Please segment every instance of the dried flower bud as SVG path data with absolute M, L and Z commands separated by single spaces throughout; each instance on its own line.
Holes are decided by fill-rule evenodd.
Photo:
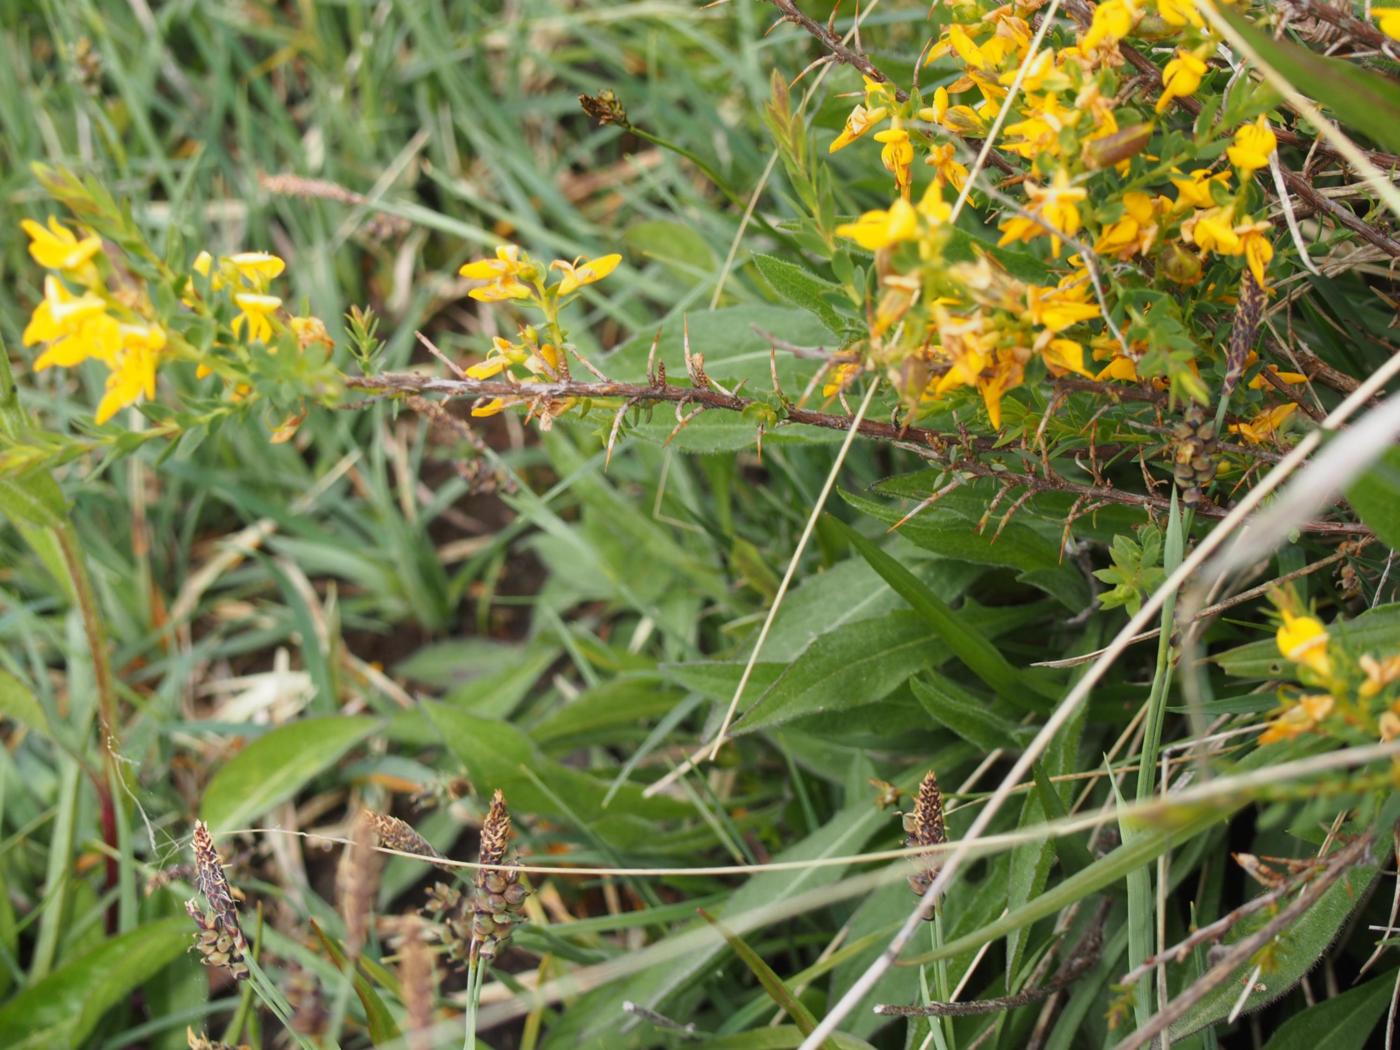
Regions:
M 225 970 L 236 980 L 248 979 L 249 971 L 244 959 L 247 945 L 240 930 L 236 926 L 231 930 L 224 927 L 215 914 L 203 911 L 194 899 L 186 902 L 186 911 L 198 929 L 193 946 L 200 954 L 205 965 Z
M 196 820 L 193 840 L 196 885 L 212 909 L 214 918 L 221 927 L 240 941 L 245 943 L 238 920 L 234 895 L 223 869 L 221 860 L 206 824 Z
M 580 95 L 579 102 L 585 113 L 602 125 L 615 124 L 624 128 L 631 127 L 625 108 L 612 89 L 604 89 L 594 96 Z
M 373 825 L 381 847 L 403 853 L 411 853 L 436 861 L 446 860 L 443 856 L 409 824 L 394 816 L 366 810 L 362 813 Z
M 913 812 L 905 816 L 906 847 L 928 847 L 940 845 L 947 841 L 942 798 L 935 772 L 930 770 L 922 781 L 916 798 Z M 939 864 L 932 858 L 924 860 L 916 858 L 921 869 L 907 879 L 912 891 L 921 896 L 927 891 L 939 869 Z

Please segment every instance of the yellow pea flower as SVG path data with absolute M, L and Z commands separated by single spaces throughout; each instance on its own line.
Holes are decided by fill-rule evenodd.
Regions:
M 1114 44 L 1130 32 L 1139 15 L 1136 5 L 1125 0 L 1105 0 L 1095 8 L 1091 25 L 1082 38 L 1080 46 L 1087 50 L 1106 44 Z
M 1176 58 L 1167 63 L 1163 70 L 1162 79 L 1164 89 L 1155 106 L 1155 111 L 1159 114 L 1165 110 L 1173 98 L 1187 97 L 1194 93 L 1199 87 L 1207 68 L 1206 64 L 1202 58 L 1193 53 L 1179 50 Z
M 1382 32 L 1394 39 L 1400 40 L 1400 7 L 1386 6 L 1384 7 L 1371 7 L 1371 15 L 1377 20 L 1378 26 Z
M 1107 365 L 1094 376 L 1095 381 L 1103 381 L 1107 379 L 1129 382 L 1136 382 L 1139 377 L 1133 360 L 1125 355 L 1116 355 L 1109 360 Z
M 1324 677 L 1331 672 L 1327 651 L 1329 636 L 1325 627 L 1316 617 L 1295 615 L 1284 608 L 1281 612 L 1283 621 L 1276 634 L 1276 642 L 1281 655 L 1292 662 L 1302 664 Z
M 897 187 L 902 197 L 908 199 L 912 181 L 911 169 L 913 158 L 913 148 L 906 130 L 895 127 L 877 133 L 873 138 L 883 144 L 881 159 L 883 166 L 894 175 Z
M 858 104 L 851 111 L 841 132 L 828 148 L 829 153 L 835 153 L 861 137 L 885 120 L 889 115 L 889 109 L 883 106 L 868 108 L 862 104 Z
M 562 260 L 555 260 L 550 268 L 560 270 L 564 275 L 558 286 L 558 294 L 562 296 L 570 294 L 579 287 L 604 279 L 618 266 L 622 258 L 621 254 L 613 253 L 578 265 L 576 259 L 573 264 Z
M 63 271 L 75 271 L 82 267 L 101 251 L 101 238 L 95 235 L 88 236 L 81 239 L 51 216 L 46 227 L 31 219 L 23 219 L 20 224 L 23 230 L 30 238 L 29 251 L 33 259 L 45 268 Z
M 234 301 L 241 311 L 240 315 L 234 319 L 232 327 L 235 335 L 240 335 L 242 327 L 246 322 L 248 332 L 247 338 L 250 344 L 264 342 L 270 339 L 273 333 L 271 317 L 283 302 L 279 297 L 253 293 L 242 292 L 234 295 Z
M 860 362 L 845 362 L 835 366 L 830 372 L 822 388 L 822 398 L 830 398 L 835 396 L 846 387 L 860 370 Z
M 493 416 L 503 411 L 507 406 L 504 399 L 498 397 L 490 400 L 482 404 L 474 405 L 471 410 L 471 416 L 479 418 Z
M 1082 345 L 1076 341 L 1065 338 L 1053 338 L 1040 351 L 1041 357 L 1050 373 L 1056 377 L 1073 372 L 1091 379 L 1093 375 L 1084 366 L 1084 350 Z
M 1059 168 L 1050 187 L 1042 187 L 1030 182 L 1026 182 L 1026 192 L 1031 201 L 1030 211 L 1041 218 L 1043 223 L 1027 216 L 1013 216 L 999 226 L 1003 234 L 997 246 L 1002 246 L 1019 241 L 1029 241 L 1038 236 L 1050 236 L 1052 254 L 1058 258 L 1061 245 L 1061 235 L 1074 236 L 1082 222 L 1076 205 L 1088 195 L 1084 188 L 1072 186 L 1067 171 Z
M 1240 170 L 1242 179 L 1247 177 L 1254 171 L 1268 166 L 1270 157 L 1277 145 L 1277 141 L 1265 117 L 1261 115 L 1255 123 L 1245 125 L 1238 129 L 1227 152 L 1230 163 Z
M 469 279 L 490 282 L 482 287 L 472 289 L 468 294 L 474 299 L 485 302 L 527 298 L 533 293 L 521 278 L 532 279 L 538 275 L 532 263 L 522 257 L 519 247 L 515 245 L 502 245 L 497 248 L 495 259 L 476 260 L 463 265 L 459 270 L 460 275 Z
M 955 191 L 961 192 L 969 175 L 968 168 L 956 159 L 955 148 L 951 142 L 932 148 L 924 162 L 935 169 L 935 181 L 945 181 L 952 186 Z
M 1182 226 L 1183 238 L 1194 244 L 1204 252 L 1226 255 L 1239 255 L 1243 250 L 1243 243 L 1235 231 L 1231 216 L 1232 206 L 1225 206 L 1198 212 Z
M 154 399 L 156 390 L 156 371 L 159 354 L 166 344 L 166 334 L 159 325 L 121 325 L 121 348 L 112 365 L 112 371 L 107 380 L 106 391 L 97 408 L 95 420 L 98 424 L 106 422 L 120 409 L 134 403 L 144 395 L 148 399 Z
M 1026 316 L 1033 324 L 1044 327 L 1048 332 L 1057 333 L 1077 323 L 1099 317 L 1102 311 L 1096 303 L 1089 302 L 1090 287 L 1087 280 L 1055 288 L 1029 285 L 1026 292 Z
M 918 116 L 920 120 L 937 124 L 962 137 L 984 137 L 988 128 L 988 123 L 977 111 L 965 104 L 951 105 L 948 88 L 940 86 L 934 93 L 933 104 L 920 110 Z
M 285 269 L 285 262 L 277 256 L 266 252 L 242 252 L 229 257 L 227 261 L 248 284 L 260 291 L 273 279 L 280 275 Z
M 1229 430 L 1244 439 L 1248 444 L 1261 445 L 1268 443 L 1269 439 L 1274 436 L 1297 409 L 1297 404 L 1293 402 L 1286 402 L 1260 413 L 1248 422 L 1230 424 Z
M 916 207 L 918 214 L 931 226 L 935 227 L 946 223 L 951 216 L 952 206 L 943 199 L 942 187 L 939 181 L 935 180 L 926 189 Z
M 1150 249 L 1156 238 L 1158 227 L 1155 221 L 1156 205 L 1151 195 L 1138 191 L 1131 191 L 1123 195 L 1124 214 L 1120 219 L 1104 228 L 1095 244 L 1095 250 L 1102 254 L 1111 255 L 1123 260 Z
M 322 320 L 314 316 L 292 316 L 289 321 L 289 325 L 296 337 L 298 342 L 299 349 L 304 351 L 314 344 L 319 344 L 332 349 L 335 344 Z
M 1228 182 L 1230 174 L 1227 170 L 1210 176 L 1209 169 L 1193 169 L 1187 177 L 1171 176 L 1170 180 L 1179 193 L 1175 205 L 1179 211 L 1187 207 L 1200 208 L 1214 207 L 1213 186 L 1217 183 L 1224 187 Z
M 1289 740 L 1314 729 L 1331 713 L 1335 705 L 1334 698 L 1326 694 L 1312 694 L 1301 698 L 1272 721 L 1259 738 L 1259 744 L 1265 744 Z
M 1155 0 L 1158 13 L 1164 22 L 1175 27 L 1182 27 L 1188 24 L 1198 27 L 1204 25 L 1200 16 L 1196 11 L 1193 0 Z
M 1380 662 L 1372 655 L 1367 654 L 1360 657 L 1358 663 L 1366 678 L 1358 690 L 1358 695 L 1365 700 L 1375 696 L 1388 685 L 1400 680 L 1400 655 L 1391 656 Z
M 838 226 L 835 231 L 836 235 L 853 240 L 863 248 L 874 251 L 888 248 L 897 243 L 915 239 L 918 232 L 918 213 L 908 201 L 901 198 L 894 201 L 888 210 L 874 210 L 863 213 L 857 221 Z
M 91 294 L 73 295 L 56 276 L 48 275 L 45 280 L 45 296 L 36 307 L 22 335 L 22 342 L 26 347 L 45 342 L 46 348 L 35 361 L 34 367 L 37 372 L 52 367 L 73 367 L 90 357 L 109 362 L 117 352 L 119 341 L 118 322 L 106 313 L 106 303 L 99 297 Z
M 1271 242 L 1266 235 L 1272 226 L 1266 221 L 1236 225 L 1235 232 L 1240 235 L 1243 254 L 1250 271 L 1261 288 L 1266 288 L 1265 271 L 1274 254 Z
M 1268 364 L 1263 371 L 1271 373 L 1277 380 L 1286 385 L 1297 385 L 1307 382 L 1307 377 L 1301 373 L 1281 371 L 1276 364 Z M 1266 380 L 1261 372 L 1249 381 L 1246 388 L 1254 390 L 1259 390 L 1272 387 L 1270 383 Z

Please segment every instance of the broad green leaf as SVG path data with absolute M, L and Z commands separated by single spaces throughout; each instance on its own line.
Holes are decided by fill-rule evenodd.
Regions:
M 475 715 L 437 702 L 425 702 L 424 707 L 431 722 L 437 727 L 443 742 L 461 760 L 477 793 L 487 798 L 496 789 L 502 790 L 513 809 L 565 821 L 580 820 L 588 824 L 586 829 L 616 844 L 639 844 L 656 835 L 656 822 L 690 814 L 690 808 L 666 797 L 644 798 L 639 787 L 627 783 L 617 790 L 606 807 L 602 804 L 610 786 L 606 781 L 566 766 L 546 756 L 529 737 L 513 725 Z
M 352 977 L 353 987 L 365 1013 L 369 1035 L 376 1046 L 386 1045 L 402 1037 L 388 1007 L 357 964 Z M 312 930 L 327 953 L 343 973 L 347 963 L 347 958 L 341 946 L 323 930 L 313 918 L 309 923 Z
M 1077 610 L 1088 603 L 1087 583 L 1070 564 L 1061 564 L 1056 542 L 1024 525 L 1012 521 L 993 541 L 996 529 L 993 525 L 980 534 L 967 519 L 937 515 L 936 507 L 915 517 L 898 528 L 900 536 L 942 557 L 980 564 L 1016 569 L 1022 580 L 1047 592 L 1069 607 Z M 911 510 L 842 490 L 842 497 L 852 507 L 890 525 L 898 523 Z
M 10 1050 L 46 1050 L 81 1046 L 109 1010 L 169 963 L 183 955 L 190 944 L 191 925 L 184 916 L 159 920 L 106 940 L 95 949 L 65 964 L 0 1007 L 0 1045 Z
M 1363 1050 L 1376 1024 L 1386 1012 L 1395 983 L 1394 971 L 1371 979 L 1365 984 L 1350 989 L 1333 998 L 1321 1001 L 1285 1021 L 1264 1046 L 1262 1050 L 1317 1050 L 1323 1046 L 1328 1050 Z
M 1268 64 L 1297 88 L 1332 109 L 1346 124 L 1362 131 L 1388 150 L 1400 150 L 1400 83 L 1355 63 L 1327 57 L 1285 39 L 1276 39 L 1269 33 L 1256 27 L 1240 14 L 1221 5 L 1218 12 Z
M 1025 678 L 987 639 L 965 625 L 962 617 L 931 589 L 884 551 L 838 519 L 831 518 L 832 525 L 918 614 L 929 623 L 935 632 L 973 673 L 1015 707 L 1034 710 L 1038 706 L 1024 701 Z
M 1383 542 L 1395 549 L 1400 549 L 1400 449 L 1391 447 L 1347 489 L 1347 499 L 1365 524 L 1369 526 Z
M 379 720 L 364 716 L 327 716 L 292 722 L 275 728 L 250 743 L 217 771 L 207 785 L 201 809 L 203 818 L 216 833 L 237 829 L 288 799 L 381 726 Z
M 735 734 L 747 733 L 786 722 L 802 716 L 852 707 L 882 699 L 920 670 L 930 666 L 938 657 L 940 648 L 923 618 L 909 612 L 897 612 L 875 619 L 858 621 L 819 637 L 801 654 L 735 723 Z
M 1352 620 L 1334 622 L 1328 625 L 1330 644 L 1346 647 L 1358 655 L 1368 652 L 1377 655 L 1393 651 L 1396 637 L 1400 637 L 1400 603 L 1392 603 L 1364 611 Z M 1213 657 L 1227 673 L 1234 676 L 1261 679 L 1281 677 L 1288 673 L 1288 665 L 1279 652 L 1276 642 L 1271 638 L 1237 647 Z
M 635 223 L 629 226 L 623 235 L 624 242 L 633 252 L 661 264 L 678 282 L 687 287 L 712 274 L 718 262 L 713 249 L 700 233 L 688 224 L 672 220 L 658 219 Z
M 1346 873 L 1318 899 L 1316 903 L 1298 918 L 1278 940 L 1276 950 L 1270 954 L 1270 970 L 1262 990 L 1251 991 L 1244 1003 L 1243 1012 L 1256 1010 L 1280 997 L 1317 964 L 1358 905 L 1368 897 L 1369 888 L 1380 875 L 1376 864 L 1361 864 Z M 1254 965 L 1247 961 L 1241 968 L 1220 982 L 1213 991 L 1198 1003 L 1172 1028 L 1173 1038 L 1180 1038 L 1222 1020 L 1234 1009 L 1245 979 Z M 1241 930 L 1233 940 L 1267 921 L 1267 916 Z
M 623 727 L 638 727 L 663 715 L 684 699 L 683 693 L 660 682 L 658 675 L 648 674 L 634 677 L 621 677 L 606 681 L 585 691 L 566 705 L 556 708 L 541 722 L 531 730 L 531 737 L 542 746 L 572 747 L 598 733 Z
M 30 688 L 8 672 L 0 669 L 0 717 L 8 718 L 46 737 L 51 736 L 48 720 L 40 704 Z
M 844 294 L 840 286 L 817 277 L 804 268 L 769 255 L 759 253 L 753 256 L 754 265 L 777 293 L 790 302 L 811 312 L 828 328 L 838 333 L 848 326 L 831 303 L 830 296 Z
M 914 695 L 933 719 L 980 750 L 990 753 L 1000 748 L 1021 748 L 1036 734 L 1034 726 L 1021 726 L 997 713 L 995 704 L 986 698 L 975 696 L 951 680 L 933 671 L 928 671 L 911 680 L 910 685 Z

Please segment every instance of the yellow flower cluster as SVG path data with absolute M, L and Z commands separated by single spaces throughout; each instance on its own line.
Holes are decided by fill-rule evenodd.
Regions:
M 1281 708 L 1258 738 L 1261 744 L 1285 741 L 1309 732 L 1359 736 L 1388 742 L 1400 737 L 1400 654 L 1379 659 L 1367 652 L 1352 662 L 1345 653 L 1334 654 L 1329 629 L 1314 616 L 1296 613 L 1291 600 L 1276 594 L 1282 621 L 1275 635 L 1278 652 L 1293 665 L 1297 678 L 1310 691 L 1283 697 Z
M 541 301 L 551 297 L 556 300 L 571 294 L 581 287 L 603 279 L 613 272 L 621 260 L 621 254 L 610 254 L 587 262 L 559 260 L 552 261 L 547 271 L 515 245 L 504 245 L 497 248 L 496 258 L 477 260 L 463 265 L 459 271 L 460 276 L 485 283 L 467 293 L 477 301 L 492 302 L 535 298 Z M 559 271 L 562 275 L 559 281 L 550 287 L 545 284 L 548 271 Z
M 105 391 L 96 411 L 96 423 L 104 423 L 121 408 L 155 395 L 157 362 L 167 342 L 165 330 L 149 318 L 149 305 L 124 303 L 108 289 L 98 262 L 102 257 L 102 241 L 94 234 L 81 237 L 51 217 L 46 227 L 28 218 L 20 224 L 30 239 L 29 251 L 34 260 L 50 271 L 45 278 L 43 295 L 21 336 L 25 346 L 45 345 L 34 365 L 36 372 L 52 367 L 72 368 L 90 359 L 100 361 L 109 371 Z
M 1195 95 L 1208 76 L 1216 41 L 1189 0 L 1103 0 L 1073 43 L 1031 51 L 1030 5 L 974 3 L 954 6 L 954 18 L 928 50 L 928 62 L 952 61 L 953 78 L 922 98 L 901 102 L 892 85 L 866 76 L 862 98 L 829 148 L 833 154 L 868 136 L 883 144 L 879 160 L 894 177 L 894 202 L 837 227 L 835 233 L 876 254 L 881 286 L 871 316 L 867 365 L 884 366 L 902 378 L 932 370 L 917 399 L 927 400 L 964 385 L 979 390 L 992 425 L 1000 427 L 1002 396 L 1026 380 L 1029 363 L 1038 359 L 1051 376 L 1071 371 L 1101 379 L 1137 381 L 1144 347 L 1109 337 L 1085 254 L 1093 253 L 1099 273 L 1116 264 L 1175 294 L 1202 282 L 1212 257 L 1237 257 L 1262 289 L 1273 257 L 1271 224 L 1250 213 L 1249 187 L 1255 173 L 1269 166 L 1278 141 L 1265 116 L 1236 128 L 1215 165 L 1180 171 L 1147 153 L 1173 101 Z M 959 157 L 963 138 L 986 138 L 1015 85 L 1017 91 L 995 145 L 1002 156 L 1026 161 L 1026 171 L 1002 183 L 1018 186 L 1024 203 L 1001 209 L 997 247 L 1045 244 L 1058 283 L 1046 290 L 1019 284 L 986 257 L 973 264 L 946 262 L 947 187 L 961 194 L 971 173 Z M 1149 42 L 1173 41 L 1175 50 L 1162 71 L 1153 120 L 1134 116 L 1119 43 L 1139 33 Z M 1287 405 L 1267 410 L 1237 431 L 1247 441 L 1267 441 L 1294 411 Z M 922 196 L 914 191 L 920 154 L 932 175 Z M 1094 357 L 1108 363 L 1094 375 L 1084 365 Z M 1204 289 L 1219 302 L 1230 290 Z

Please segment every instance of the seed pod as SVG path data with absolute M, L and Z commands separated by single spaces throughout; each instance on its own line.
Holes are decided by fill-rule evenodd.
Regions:
M 1112 167 L 1129 159 L 1144 150 L 1151 138 L 1152 128 L 1151 124 L 1139 123 L 1120 130 L 1112 134 L 1086 142 L 1082 149 L 1082 158 L 1085 165 L 1092 170 Z

